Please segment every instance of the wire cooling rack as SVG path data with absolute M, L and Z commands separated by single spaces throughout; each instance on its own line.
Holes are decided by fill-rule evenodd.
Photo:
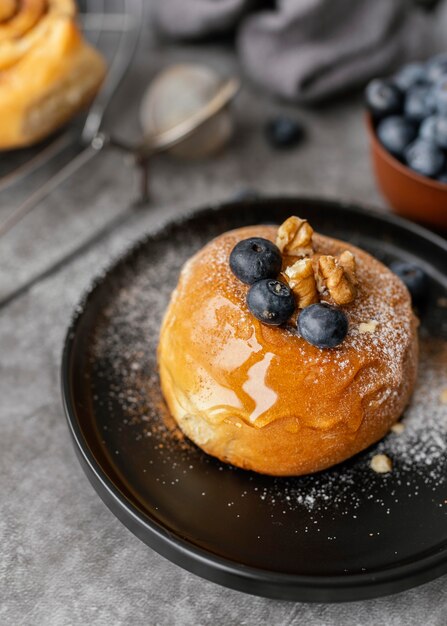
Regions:
M 4 155 L 0 162 L 0 192 L 21 182 L 35 172 L 57 158 L 67 148 L 79 146 L 77 153 L 44 183 L 37 188 L 15 208 L 11 212 L 0 225 L 0 237 L 6 234 L 50 193 L 100 151 L 109 141 L 107 130 L 103 128 L 104 115 L 135 54 L 137 44 L 143 25 L 143 0 L 83 0 L 79 5 L 79 20 L 87 39 L 104 54 L 108 62 L 108 71 L 106 79 L 98 95 L 84 115 L 77 118 L 59 133 L 37 147 L 13 152 Z

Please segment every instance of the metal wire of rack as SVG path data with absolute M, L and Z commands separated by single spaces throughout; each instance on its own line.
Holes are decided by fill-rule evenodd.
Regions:
M 103 129 L 104 115 L 133 59 L 143 24 L 143 0 L 84 0 L 80 5 L 79 19 L 87 39 L 105 54 L 108 61 L 108 73 L 103 86 L 85 114 L 69 125 L 58 135 L 34 149 L 21 151 L 6 160 L 13 165 L 0 176 L 0 191 L 14 185 L 55 159 L 68 147 L 78 145 L 80 149 L 77 154 L 40 186 L 36 189 L 0 223 L 0 238 L 7 233 L 30 212 L 51 192 L 98 153 L 109 141 L 107 130 Z

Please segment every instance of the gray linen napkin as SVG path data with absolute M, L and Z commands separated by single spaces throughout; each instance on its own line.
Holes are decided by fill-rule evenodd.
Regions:
M 233 28 L 248 8 L 253 4 L 253 0 L 154 0 L 152 7 L 152 15 L 158 28 L 165 34 L 171 37 L 188 38 L 195 38 L 226 31 Z
M 247 0 L 155 0 L 153 8 L 156 23 L 161 31 L 171 36 L 182 38 L 210 35 L 238 24 L 237 46 L 243 68 L 248 76 L 274 93 L 297 102 L 311 102 L 324 99 L 336 93 L 360 84 L 375 76 L 388 74 L 403 62 L 414 59 L 421 59 L 439 50 L 439 44 L 433 41 L 438 16 L 421 12 L 408 0 L 277 0 L 276 8 L 245 14 L 251 3 Z

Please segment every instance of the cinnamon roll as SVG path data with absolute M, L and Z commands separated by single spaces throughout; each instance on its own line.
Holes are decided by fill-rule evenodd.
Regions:
M 76 6 L 73 0 L 1 0 L 0 5 L 0 149 L 10 149 L 30 145 L 40 140 L 62 125 L 94 97 L 105 75 L 106 67 L 102 56 L 84 40 L 76 22 Z

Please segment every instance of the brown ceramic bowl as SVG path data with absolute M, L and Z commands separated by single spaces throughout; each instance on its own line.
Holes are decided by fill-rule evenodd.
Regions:
M 366 121 L 370 142 L 371 154 L 376 180 L 381 191 L 395 211 L 397 213 L 411 219 L 447 230 L 447 184 L 441 183 L 418 174 L 414 172 L 391 155 L 381 144 L 377 137 L 371 116 L 367 114 Z

